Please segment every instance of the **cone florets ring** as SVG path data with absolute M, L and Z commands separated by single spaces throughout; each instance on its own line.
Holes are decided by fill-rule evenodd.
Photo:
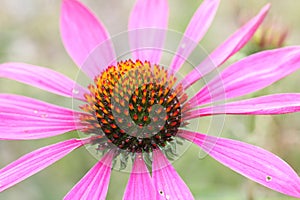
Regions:
M 93 143 L 98 145 L 99 150 L 116 147 L 133 153 L 138 152 L 151 152 L 158 147 L 163 148 L 168 142 L 172 141 L 182 123 L 183 106 L 188 97 L 183 91 L 181 85 L 174 86 L 176 82 L 176 77 L 170 74 L 162 67 L 158 65 L 152 65 L 148 62 L 127 60 L 118 63 L 117 66 L 111 66 L 94 79 L 94 84 L 89 85 L 90 94 L 84 94 L 88 103 L 82 106 L 81 109 L 93 115 L 82 115 L 82 122 L 87 124 L 87 128 L 83 132 L 94 134 Z

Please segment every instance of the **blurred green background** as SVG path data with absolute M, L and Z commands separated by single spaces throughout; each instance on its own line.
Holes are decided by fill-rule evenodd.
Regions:
M 61 42 L 59 31 L 59 24 L 60 0 L 46 0 L 42 1 L 34 0 L 1 0 L 0 13 L 0 62 L 16 61 L 49 67 L 67 75 L 72 78 L 76 76 L 77 68 L 65 51 Z M 184 155 L 174 163 L 175 167 L 190 188 L 196 199 L 211 200 L 276 200 L 293 199 L 277 193 L 246 179 L 208 157 L 199 159 L 199 148 L 192 145 Z M 222 136 L 248 142 L 262 147 L 275 153 L 291 164 L 296 171 L 300 173 L 300 132 L 299 113 L 279 116 L 226 116 L 226 122 Z M 289 35 L 286 42 L 287 45 L 299 45 L 300 41 L 299 35 L 300 31 L 300 15 L 299 11 L 300 1 L 290 0 L 282 1 L 274 0 L 270 1 L 254 0 L 245 1 L 239 0 L 223 0 L 211 27 L 201 44 L 209 51 L 213 49 L 238 28 L 244 20 L 257 13 L 266 2 L 272 2 L 272 7 L 268 19 L 276 19 L 289 28 Z M 0 199 L 15 200 L 19 199 L 28 200 L 50 200 L 61 199 L 86 172 L 97 162 L 85 149 L 81 148 L 72 153 L 48 168 L 0 194 Z M 101 19 L 112 35 L 126 30 L 128 17 L 135 0 L 113 0 L 109 1 L 103 0 L 83 0 Z M 76 132 L 48 139 L 29 141 L 0 141 L 0 168 L 4 166 L 21 156 L 37 148 L 73 137 L 78 137 Z M 202 1 L 196 0 L 169 0 L 170 10 L 169 28 L 183 32 L 192 15 Z M 71 100 L 61 97 L 24 85 L 8 80 L 0 79 L 0 92 L 20 94 L 36 98 L 67 107 L 71 107 Z M 299 81 L 300 73 L 298 72 L 251 96 L 280 92 L 300 92 Z M 107 199 L 121 199 L 129 174 L 113 171 Z

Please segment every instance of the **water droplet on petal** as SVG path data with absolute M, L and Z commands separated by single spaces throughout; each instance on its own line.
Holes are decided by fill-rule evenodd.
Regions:
M 47 118 L 48 116 L 48 114 L 42 114 L 41 117 L 43 118 Z
M 269 182 L 273 179 L 272 178 L 271 176 L 266 176 L 266 181 Z
M 170 195 L 165 195 L 166 199 L 169 200 L 170 199 Z
M 79 90 L 77 89 L 73 89 L 72 92 L 74 94 L 79 94 Z
M 38 113 L 38 110 L 36 110 L 32 111 L 36 114 Z
M 186 46 L 186 45 L 185 43 L 181 44 L 180 48 L 181 47 L 183 50 Z

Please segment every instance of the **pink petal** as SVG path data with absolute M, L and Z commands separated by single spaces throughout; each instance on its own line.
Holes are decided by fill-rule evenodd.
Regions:
M 192 105 L 193 106 L 221 100 L 237 97 L 251 93 L 264 88 L 281 79 L 300 68 L 300 47 L 287 47 L 279 49 L 266 51 L 249 56 L 230 66 L 221 73 L 219 77 L 216 77 L 203 88 L 190 100 Z
M 180 136 L 185 138 L 193 142 L 199 146 L 211 156 L 226 166 L 248 178 L 265 186 L 281 193 L 295 197 L 300 197 L 300 179 L 296 172 L 284 161 L 275 155 L 259 147 L 233 140 L 215 137 L 193 132 L 184 131 Z
M 213 20 L 219 4 L 219 0 L 204 0 L 200 7 L 197 10 L 191 20 L 185 31 L 184 36 L 181 41 L 179 45 L 179 47 L 174 57 L 170 66 L 170 70 L 175 74 L 180 68 L 185 61 L 193 50 L 201 40 L 206 33 L 211 24 Z
M 74 120 L 74 116 L 76 118 L 79 113 L 70 109 L 62 107 L 48 103 L 35 99 L 19 95 L 11 94 L 2 94 L 4 93 L 0 94 L 0 112 L 3 113 L 9 113 L 22 114 L 27 116 L 40 117 L 46 115 L 50 118 L 53 118 L 61 120 Z
M 141 154 L 136 154 L 136 157 L 134 162 L 132 171 L 123 197 L 123 200 L 142 199 L 148 200 L 153 199 L 158 199 L 158 191 L 155 190 L 153 183 L 148 170 L 145 164 Z
M 70 131 L 79 129 L 82 126 L 76 124 L 80 123 L 79 119 L 79 113 L 76 112 L 69 109 L 57 106 L 44 102 L 30 98 L 22 96 L 10 94 L 0 94 L 0 139 L 10 140 L 29 139 L 37 139 L 54 136 L 60 134 Z
M 159 150 L 153 152 L 153 166 L 152 173 L 153 181 L 155 185 L 155 188 L 159 191 L 161 196 L 163 196 L 163 199 L 188 199 L 190 200 L 195 198 L 193 196 L 189 189 L 168 160 L 166 158 L 163 153 Z
M 69 122 L 61 121 L 63 122 L 52 120 L 37 119 L 30 117 L 25 117 L 22 115 L 0 114 L 0 120 L 1 118 L 0 127 L 0 140 L 23 140 L 38 139 L 50 137 L 58 135 L 84 127 L 75 126 L 74 122 Z
M 219 114 L 235 114 L 256 115 L 279 114 L 283 114 L 287 113 L 298 112 L 300 111 L 300 94 L 288 93 L 290 94 L 278 94 L 265 96 L 244 100 L 233 102 L 221 105 L 212 106 L 198 109 L 187 113 L 187 117 L 184 119 L 190 119 L 203 116 L 207 116 Z
M 241 49 L 252 37 L 262 22 L 266 15 L 270 7 L 269 4 L 262 8 L 259 14 L 242 27 L 232 35 L 216 49 L 209 55 L 208 59 L 203 62 L 187 75 L 183 80 L 183 86 L 185 89 L 204 76 L 225 62 L 229 58 Z
M 109 41 L 110 37 L 104 26 L 102 24 L 92 12 L 77 0 L 63 0 L 61 14 L 61 22 L 60 26 L 63 43 L 66 49 L 75 62 L 79 67 L 83 67 L 82 69 L 89 77 L 93 79 L 97 75 L 106 67 L 111 64 L 115 61 L 115 55 L 112 43 Z M 90 59 L 88 66 L 83 66 L 89 56 L 96 47 L 98 48 L 96 52 L 93 52 L 92 57 L 93 63 Z
M 133 52 L 132 51 L 133 60 L 138 59 L 143 61 L 148 60 L 155 64 L 159 63 L 161 55 L 161 50 L 164 44 L 164 42 L 168 21 L 169 10 L 167 0 L 137 0 L 137 1 L 131 13 L 128 27 L 129 31 L 130 46 Z
M 108 190 L 110 176 L 111 174 L 112 161 L 113 157 L 113 153 L 107 153 L 85 176 L 78 182 L 64 198 L 64 200 L 86 200 L 102 200 L 106 199 L 106 195 Z
M 0 192 L 1 192 L 25 179 L 47 167 L 63 157 L 75 149 L 85 144 L 80 140 L 72 139 L 66 141 L 55 144 L 41 148 L 30 153 L 22 157 L 10 164 L 0 170 Z
M 12 79 L 47 91 L 64 96 L 69 97 L 73 97 L 80 100 L 85 101 L 83 94 L 88 92 L 86 89 L 77 84 L 72 80 L 65 76 L 55 71 L 45 68 L 27 64 L 21 63 L 7 63 L 3 64 L 0 64 L 0 77 Z M 76 92 L 75 90 L 76 87 Z

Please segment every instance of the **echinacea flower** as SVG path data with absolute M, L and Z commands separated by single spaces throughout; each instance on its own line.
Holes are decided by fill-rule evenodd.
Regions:
M 234 100 L 228 103 L 223 103 L 224 98 L 230 100 L 259 90 L 296 71 L 300 66 L 300 47 L 294 46 L 261 52 L 245 58 L 227 67 L 219 76 L 212 79 L 201 89 L 192 95 L 186 92 L 192 85 L 221 65 L 247 43 L 262 22 L 270 6 L 265 6 L 259 13 L 218 47 L 202 62 L 180 80 L 176 75 L 203 37 L 211 23 L 219 4 L 219 0 L 204 0 L 189 23 L 176 53 L 168 68 L 160 63 L 168 21 L 168 6 L 166 0 L 137 0 L 129 20 L 129 42 L 131 50 L 130 59 L 119 59 L 115 45 L 104 27 L 89 10 L 76 0 L 62 0 L 61 29 L 63 42 L 68 52 L 78 66 L 93 82 L 87 88 L 59 73 L 46 68 L 20 63 L 5 63 L 0 65 L 0 76 L 28 84 L 53 93 L 81 101 L 81 111 L 69 109 L 27 97 L 11 94 L 0 94 L 1 127 L 0 136 L 1 140 L 24 140 L 45 138 L 76 130 L 81 131 L 84 138 L 75 138 L 38 149 L 20 158 L 0 170 L 0 192 L 5 190 L 52 164 L 74 150 L 85 145 L 92 145 L 98 152 L 102 152 L 103 156 L 93 168 L 70 190 L 64 199 L 105 199 L 107 193 L 113 161 L 126 165 L 132 160 L 132 170 L 123 199 L 193 199 L 193 195 L 172 166 L 166 155 L 169 149 L 176 145 L 177 137 L 193 142 L 215 159 L 226 166 L 252 180 L 276 191 L 300 199 L 300 179 L 296 172 L 285 162 L 273 154 L 259 147 L 233 140 L 204 134 L 190 129 L 189 124 L 192 120 L 201 117 L 225 114 L 257 115 L 290 113 L 300 111 L 300 94 L 294 93 L 276 94 L 243 100 Z

